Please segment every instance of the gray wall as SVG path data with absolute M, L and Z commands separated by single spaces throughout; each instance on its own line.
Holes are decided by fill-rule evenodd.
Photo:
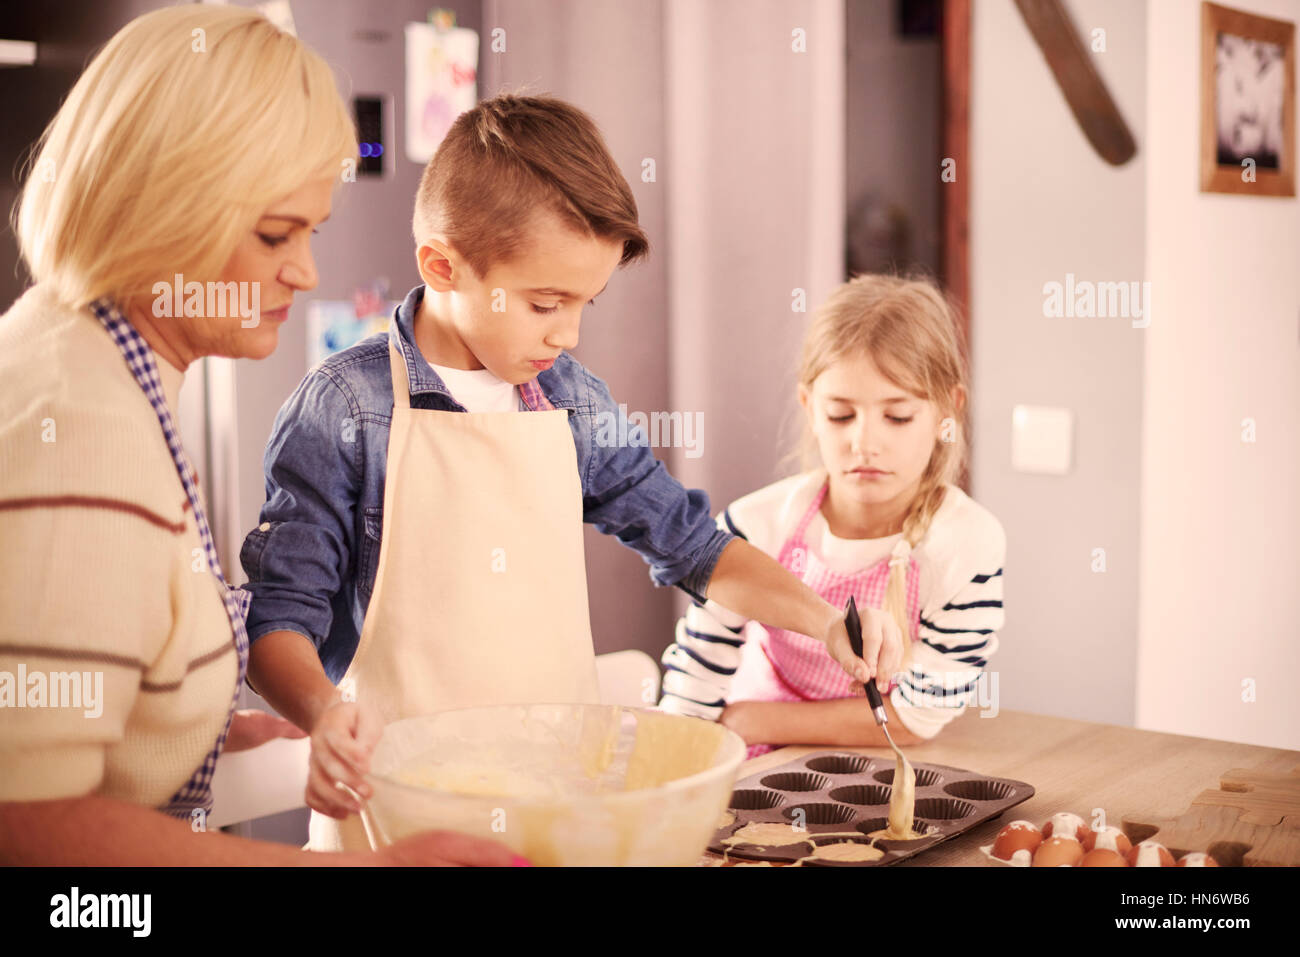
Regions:
M 1006 623 L 992 668 L 998 671 L 1001 706 L 1125 725 L 1133 723 L 1136 680 L 1143 335 L 1125 319 L 1044 318 L 1043 284 L 1073 275 L 1093 281 L 1141 281 L 1144 270 L 1146 4 L 1122 0 L 1067 0 L 1077 27 L 1086 38 L 1095 26 L 1107 30 L 1107 52 L 1092 55 L 1138 143 L 1137 157 L 1119 169 L 1103 162 L 1087 142 L 1011 0 L 978 0 L 972 23 L 971 202 L 973 496 L 1001 519 L 1009 541 L 1005 575 Z M 1062 476 L 1017 473 L 1010 466 L 1011 409 L 1019 403 L 1070 407 L 1076 415 L 1073 471 Z M 1092 549 L 1105 548 L 1107 572 L 1091 571 Z
M 572 102 L 592 115 L 635 196 L 641 224 L 651 243 L 650 260 L 615 273 L 605 294 L 585 309 L 576 358 L 609 384 L 612 394 L 632 412 L 669 409 L 667 232 L 664 158 L 666 154 L 662 4 L 657 0 L 629 4 L 584 0 L 485 0 L 483 23 L 506 30 L 506 53 L 492 53 L 482 46 L 479 96 L 486 98 L 503 91 L 553 94 Z M 585 541 L 593 639 L 598 654 L 637 646 L 657 657 L 670 640 L 673 610 L 671 593 L 651 587 L 645 562 L 615 539 L 586 526 Z M 644 157 L 657 158 L 661 174 L 657 183 L 642 183 L 640 173 Z

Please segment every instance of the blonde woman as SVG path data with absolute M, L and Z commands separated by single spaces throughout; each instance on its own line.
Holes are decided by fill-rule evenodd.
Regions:
M 1003 622 L 1002 579 L 1006 540 L 998 519 L 956 487 L 965 457 L 965 367 L 956 318 L 941 292 L 926 281 L 864 274 L 841 286 L 818 311 L 804 340 L 797 396 L 806 422 L 805 465 L 815 444 L 816 466 L 752 493 L 725 508 L 717 522 L 776 558 L 828 602 L 842 608 L 851 595 L 859 607 L 885 609 L 905 637 L 904 663 L 884 700 L 895 743 L 916 744 L 932 738 L 970 702 Z M 885 745 L 885 738 L 860 698 L 862 691 L 819 645 L 802 635 L 758 625 L 713 603 L 690 608 L 665 656 L 663 709 L 721 721 L 745 737 L 752 757 L 779 745 L 814 742 L 843 746 Z
M 329 215 L 333 190 L 358 147 L 330 69 L 319 56 L 254 12 L 224 6 L 191 5 L 154 11 L 127 24 L 94 58 L 43 135 L 24 186 L 15 228 L 34 283 L 0 321 L 0 595 L 0 862 L 50 864 L 512 863 L 512 854 L 501 845 L 446 833 L 425 834 L 377 854 L 318 854 L 203 831 L 217 754 L 295 732 L 286 721 L 233 710 L 249 659 L 242 592 L 228 586 L 218 565 L 195 480 L 175 428 L 176 402 L 186 367 L 204 355 L 259 359 L 271 354 L 294 295 L 317 284 L 309 236 Z

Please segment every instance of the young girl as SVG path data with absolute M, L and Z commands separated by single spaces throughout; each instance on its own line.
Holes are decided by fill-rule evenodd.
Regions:
M 965 460 L 964 414 L 967 389 L 958 325 L 944 296 L 929 282 L 866 274 L 842 285 L 818 311 L 804 341 L 797 395 L 821 461 L 819 467 L 777 482 L 731 503 L 716 522 L 771 555 L 830 603 L 842 608 L 853 595 L 859 608 L 884 608 L 905 635 L 905 660 L 884 700 L 895 742 L 914 744 L 933 737 L 969 703 L 983 668 L 997 647 L 996 633 L 1003 624 L 1002 577 L 1006 538 L 998 520 L 955 485 Z M 721 721 L 745 737 L 751 757 L 783 744 L 873 745 L 886 743 L 861 697 L 864 689 L 830 658 L 822 644 L 798 633 L 759 625 L 710 601 L 690 607 L 666 653 L 662 709 Z M 811 444 L 805 434 L 805 463 Z

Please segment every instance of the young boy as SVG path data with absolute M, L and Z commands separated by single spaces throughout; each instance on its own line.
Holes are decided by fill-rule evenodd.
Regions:
M 610 447 L 599 440 L 601 416 L 622 414 L 605 384 L 565 352 L 577 344 L 582 307 L 602 292 L 615 268 L 647 255 L 632 193 L 591 120 L 581 110 L 553 98 L 500 95 L 459 116 L 422 176 L 413 223 L 421 283 L 408 294 L 389 330 L 330 357 L 310 372 L 277 416 L 265 459 L 268 499 L 240 554 L 253 596 L 248 622 L 251 683 L 280 711 L 314 736 L 307 803 L 312 807 L 312 848 L 367 847 L 349 788 L 368 798 L 363 774 L 384 722 L 450 708 L 536 701 L 597 702 L 598 696 L 588 614 L 581 525 L 587 521 L 642 554 L 657 586 L 676 585 L 700 603 L 708 597 L 751 618 L 822 639 L 846 671 L 887 684 L 902 655 L 897 630 L 885 616 L 865 615 L 863 659 L 851 653 L 842 615 L 765 554 L 713 524 L 707 494 L 680 486 L 642 443 Z

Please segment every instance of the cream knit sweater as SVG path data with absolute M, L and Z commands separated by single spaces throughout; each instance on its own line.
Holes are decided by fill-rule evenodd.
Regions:
M 149 806 L 162 806 L 202 762 L 224 726 L 236 682 L 237 658 L 218 583 L 206 565 L 197 528 L 154 412 L 106 330 L 88 309 L 70 310 L 39 285 L 28 290 L 0 320 L 0 800 L 39 800 L 95 794 Z M 183 374 L 159 357 L 157 361 L 169 407 L 175 412 Z

